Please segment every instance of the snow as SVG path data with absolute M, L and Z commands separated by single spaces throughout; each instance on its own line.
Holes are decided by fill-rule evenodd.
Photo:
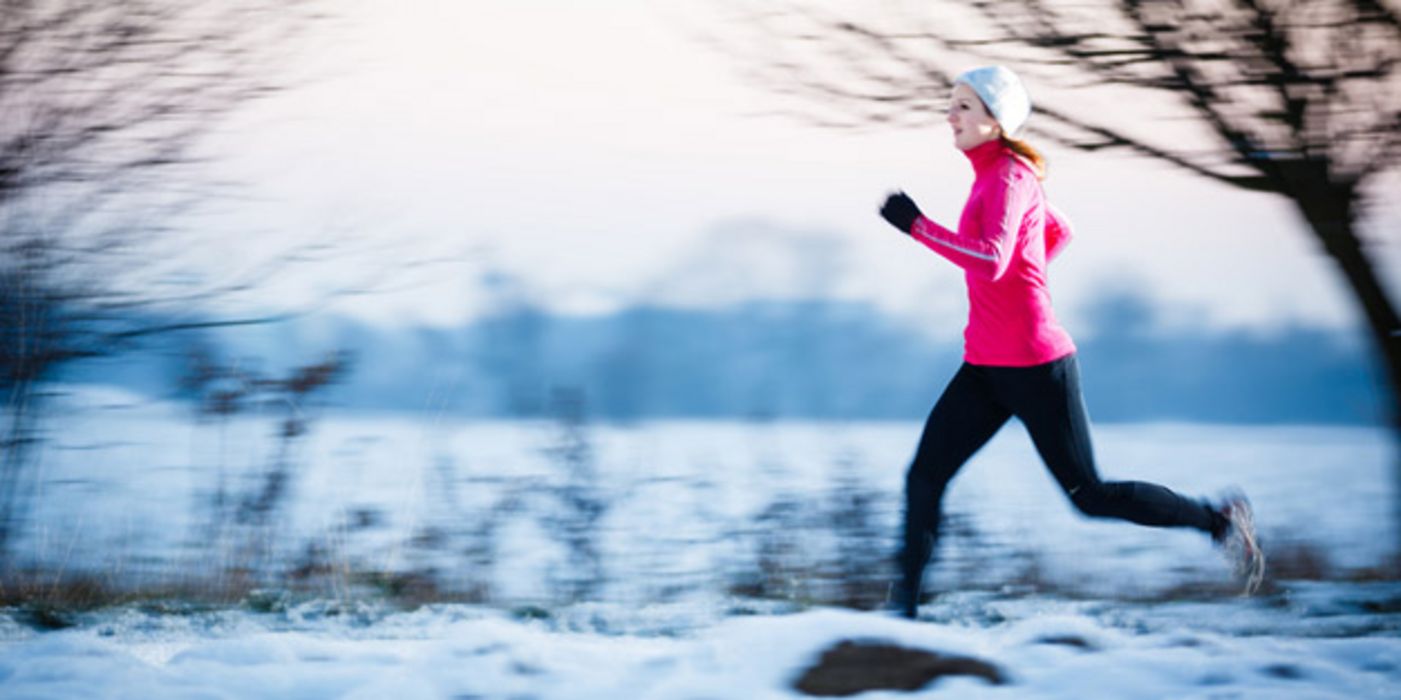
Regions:
M 372 570 L 433 570 L 462 585 L 482 577 L 494 600 L 515 603 L 549 603 L 549 577 L 571 568 L 561 541 L 550 535 L 552 491 L 568 485 L 567 466 L 551 455 L 568 436 L 553 422 L 476 421 L 334 414 L 313 419 L 311 436 L 296 448 L 287 506 L 279 513 L 273 555 L 292 561 L 314 546 L 338 562 Z M 787 503 L 801 537 L 798 548 L 822 553 L 837 546 L 820 510 L 833 494 L 862 489 L 873 496 L 873 528 L 893 536 L 897 528 L 904 471 L 920 432 L 915 423 L 829 423 L 651 422 L 630 425 L 588 424 L 580 429 L 608 509 L 596 527 L 608 579 L 598 597 L 611 601 L 664 598 L 662 591 L 680 586 L 684 595 L 722 585 L 724 574 L 754 557 L 753 522 L 766 508 Z M 226 563 L 232 553 L 201 538 L 202 511 L 217 483 L 248 491 L 277 452 L 271 441 L 276 415 L 197 425 L 172 403 L 75 413 L 43 459 L 40 490 L 19 553 L 40 562 L 62 561 L 69 571 L 143 571 Z M 1104 478 L 1155 481 L 1193 497 L 1211 497 L 1238 486 L 1250 495 L 1265 544 L 1276 552 L 1320 559 L 1340 574 L 1377 567 L 1393 554 L 1393 448 L 1384 429 L 1350 427 L 1154 425 L 1096 425 L 1096 453 Z M 944 506 L 954 522 L 941 545 L 939 577 L 951 587 L 1000 585 L 1028 578 L 1093 594 L 1152 596 L 1179 586 L 1224 580 L 1227 569 L 1205 538 L 1194 532 L 1146 529 L 1080 517 L 1055 485 L 1021 427 L 1013 423 L 967 465 L 950 487 Z M 485 525 L 494 528 L 489 572 L 459 554 Z M 436 549 L 411 543 L 435 531 L 444 542 Z M 357 527 L 359 513 L 375 517 Z
M 1324 577 L 1277 577 L 1258 598 L 1238 598 L 1225 563 L 1200 534 L 1085 520 L 1069 507 L 1019 426 L 1008 426 L 955 480 L 945 500 L 952 522 L 926 586 L 939 594 L 916 621 L 822 606 L 824 567 L 844 556 L 829 508 L 833 494 L 870 493 L 875 562 L 893 545 L 903 471 L 918 437 L 918 423 L 660 423 L 582 425 L 329 414 L 313 417 L 312 433 L 295 448 L 288 498 L 269 541 L 273 568 L 291 563 L 313 543 L 346 570 L 435 573 L 448 593 L 467 583 L 483 586 L 483 603 L 419 605 L 362 598 L 343 581 L 318 593 L 212 608 L 135 604 L 72 614 L 72 628 L 40 632 L 23 609 L 0 609 L 0 698 L 792 698 L 795 678 L 840 640 L 879 640 L 993 663 L 1012 680 L 1004 687 L 965 677 L 941 678 L 917 694 L 874 690 L 861 698 L 932 697 L 989 698 L 1401 698 L 1401 583 L 1374 577 L 1395 553 L 1393 444 L 1380 428 L 1154 425 L 1096 426 L 1096 450 L 1104 477 L 1156 481 L 1195 496 L 1239 486 L 1250 495 L 1277 572 L 1320 560 Z M 17 543 L 18 561 L 135 584 L 179 582 L 230 555 L 199 537 L 209 495 L 220 480 L 233 490 L 254 486 L 275 452 L 275 414 L 198 425 L 177 405 L 110 394 L 56 424 L 37 471 L 31 526 Z M 557 588 L 579 569 L 560 537 L 552 493 L 573 479 L 560 448 L 583 446 L 585 483 L 609 504 L 594 527 L 604 575 L 587 602 L 561 601 Z M 754 571 L 764 512 L 791 526 L 784 594 L 776 598 L 740 597 L 732 585 L 738 572 Z M 466 553 L 486 524 L 493 535 L 480 559 Z
M 1307 584 L 1260 599 L 1220 599 L 1207 602 L 1140 604 L 984 594 L 953 594 L 934 604 L 929 618 L 911 622 L 876 613 L 820 608 L 793 613 L 727 617 L 683 635 L 619 634 L 561 629 L 559 619 L 519 620 L 502 610 L 458 605 L 429 606 L 411 612 L 379 610 L 364 618 L 302 610 L 274 614 L 229 610 L 182 616 L 128 610 L 94 615 L 73 629 L 46 633 L 12 631 L 0 645 L 0 695 L 9 698 L 452 698 L 795 698 L 792 682 L 828 648 L 844 639 L 879 640 L 940 653 L 975 657 L 997 665 L 1011 681 L 1003 687 L 956 676 L 937 680 L 918 693 L 872 692 L 861 697 L 1057 698 L 1230 697 L 1388 698 L 1401 686 L 1401 584 Z M 1345 606 L 1357 611 L 1389 604 L 1391 612 L 1370 614 L 1371 630 L 1327 622 Z M 1334 610 L 1317 610 L 1318 600 L 1334 601 Z M 990 625 L 970 621 L 1000 618 Z

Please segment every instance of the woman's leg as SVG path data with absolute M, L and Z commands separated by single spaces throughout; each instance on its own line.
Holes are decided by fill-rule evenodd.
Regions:
M 1160 485 L 1135 481 L 1104 482 L 1100 480 L 1094 460 L 1088 419 L 1081 392 L 1077 357 L 1072 355 L 1055 362 L 1030 368 L 999 368 L 994 371 L 998 394 L 1025 424 L 1042 459 L 1078 509 L 1089 516 L 1121 519 L 1148 526 L 1167 527 L 1191 527 L 1210 533 L 1219 530 L 1221 516 L 1205 503 L 1186 498 Z
M 998 431 L 1011 416 L 1011 412 L 998 403 L 981 368 L 964 364 L 951 381 L 929 415 L 915 456 L 907 474 L 903 546 L 899 558 L 901 578 L 896 597 L 905 615 L 913 617 L 922 581 L 922 575 L 936 544 L 944 491 L 960 467 Z

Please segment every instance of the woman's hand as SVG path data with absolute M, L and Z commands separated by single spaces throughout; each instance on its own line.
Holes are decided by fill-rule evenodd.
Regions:
M 893 226 L 908 235 L 921 212 L 913 200 L 902 191 L 889 194 L 880 210 L 880 215 Z

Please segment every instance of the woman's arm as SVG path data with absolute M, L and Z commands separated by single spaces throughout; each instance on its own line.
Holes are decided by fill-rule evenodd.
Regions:
M 1046 214 L 1045 231 L 1046 259 L 1048 263 L 1063 251 L 1073 238 L 1073 228 L 1070 221 L 1063 212 L 1047 203 L 1045 207 Z
M 1022 221 L 1031 198 L 1031 189 L 1036 183 L 1025 174 L 1012 170 L 990 185 L 978 204 L 979 210 L 976 215 L 962 222 L 958 231 L 952 231 L 921 215 L 915 221 L 910 232 L 913 237 L 937 253 L 969 272 L 994 281 L 1000 278 L 1008 268 Z

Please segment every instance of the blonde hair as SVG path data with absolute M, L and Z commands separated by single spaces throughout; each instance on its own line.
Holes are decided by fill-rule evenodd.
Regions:
M 1004 147 L 1008 149 L 1025 160 L 1032 168 L 1039 180 L 1044 180 L 1046 176 L 1047 164 L 1045 157 L 1036 149 L 1025 141 L 1009 137 L 1003 134 L 999 136 Z

